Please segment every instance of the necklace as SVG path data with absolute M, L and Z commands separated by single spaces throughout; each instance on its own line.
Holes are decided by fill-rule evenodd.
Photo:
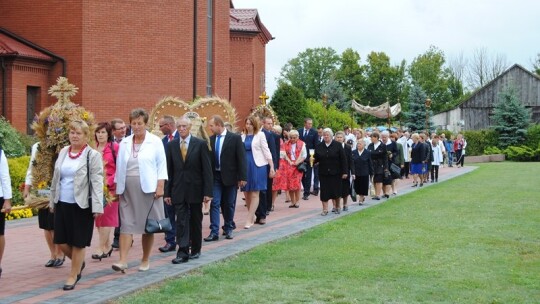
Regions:
M 132 150 L 132 154 L 133 158 L 137 158 L 138 156 L 138 152 L 140 151 L 142 144 L 143 143 L 139 144 L 138 143 L 138 148 L 136 148 L 136 145 L 134 141 L 133 140 Z
M 87 145 L 86 143 L 80 150 L 77 154 L 73 155 L 72 154 L 72 146 L 69 147 L 68 152 L 68 156 L 72 159 L 77 159 L 83 152 Z

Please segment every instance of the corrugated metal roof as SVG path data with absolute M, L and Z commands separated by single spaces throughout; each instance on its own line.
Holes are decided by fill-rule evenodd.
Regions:
M 29 46 L 14 39 L 8 36 L 1 32 L 0 33 L 0 56 L 18 56 L 42 60 L 53 61 L 54 59 L 50 56 Z

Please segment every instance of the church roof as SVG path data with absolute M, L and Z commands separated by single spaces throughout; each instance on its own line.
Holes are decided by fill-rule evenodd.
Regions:
M 274 39 L 268 30 L 261 21 L 258 13 L 257 9 L 240 9 L 230 8 L 230 30 L 232 31 L 254 33 L 260 33 L 267 42 Z
M 55 61 L 52 57 L 28 45 L 17 40 L 1 31 L 0 32 L 0 56 L 17 56 L 35 59 L 50 61 Z

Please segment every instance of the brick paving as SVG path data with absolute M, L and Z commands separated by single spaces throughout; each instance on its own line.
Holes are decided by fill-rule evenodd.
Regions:
M 349 201 L 349 212 L 343 212 L 339 215 L 320 216 L 321 206 L 317 196 L 311 196 L 307 201 L 301 200 L 299 209 L 289 209 L 283 193 L 276 199 L 275 210 L 267 219 L 267 225 L 255 225 L 248 229 L 242 229 L 247 212 L 242 199 L 243 195 L 239 192 L 235 220 L 238 226 L 233 240 L 227 240 L 221 236 L 218 242 L 203 242 L 201 257 L 184 264 L 174 265 L 170 262 L 175 256 L 175 252 L 161 253 L 157 249 L 164 244 L 163 235 L 159 234 L 155 236 L 154 246 L 150 260 L 150 270 L 146 272 L 137 272 L 142 252 L 140 240 L 141 236 L 135 236 L 135 241 L 129 255 L 129 267 L 125 275 L 111 270 L 111 264 L 118 261 L 118 250 L 113 251 L 112 256 L 101 261 L 91 259 L 94 248 L 86 248 L 86 266 L 81 280 L 73 291 L 63 291 L 62 288 L 70 268 L 69 260 L 60 268 L 45 268 L 44 264 L 50 257 L 43 235 L 37 224 L 37 217 L 6 222 L 6 248 L 2 264 L 3 272 L 0 281 L 0 303 L 102 303 L 122 296 L 167 279 L 183 275 L 202 266 L 231 257 L 259 245 L 283 238 L 318 225 L 387 201 L 391 203 L 392 199 L 377 201 L 367 199 L 364 207 Z M 445 167 L 440 169 L 439 182 L 473 171 L 476 167 L 452 168 Z M 398 183 L 398 196 L 423 188 L 410 188 L 412 179 L 405 179 Z M 209 216 L 205 216 L 203 223 L 203 238 L 209 234 Z M 92 245 L 97 244 L 97 232 L 95 231 Z M 434 184 L 425 184 L 426 187 Z

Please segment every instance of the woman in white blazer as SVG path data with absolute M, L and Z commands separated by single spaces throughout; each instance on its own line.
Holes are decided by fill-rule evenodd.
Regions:
M 270 165 L 270 178 L 273 178 L 275 174 L 272 157 L 264 132 L 260 132 L 260 125 L 258 119 L 253 116 L 249 116 L 245 121 L 245 126 L 242 138 L 246 150 L 247 168 L 247 182 L 245 186 L 240 189 L 244 192 L 248 213 L 246 220 L 245 229 L 249 229 L 254 224 L 255 218 L 255 212 L 259 204 L 259 191 L 265 191 L 267 186 L 267 173 L 266 165 Z
M 71 121 L 69 128 L 69 138 L 70 146 L 64 147 L 60 152 L 56 161 L 50 189 L 50 197 L 49 208 L 55 213 L 54 220 L 54 243 L 59 245 L 63 253 L 72 261 L 70 274 L 63 288 L 65 290 L 72 290 L 80 279 L 84 266 L 85 248 L 91 245 L 94 223 L 94 218 L 100 216 L 103 212 L 103 166 L 101 154 L 87 145 L 89 133 L 89 126 L 82 120 Z
M 118 151 L 115 181 L 117 183 L 116 192 L 119 196 L 120 234 L 120 261 L 112 265 L 113 270 L 123 272 L 127 269 L 128 255 L 133 239 L 133 234 L 142 234 L 142 240 L 143 254 L 139 271 L 145 271 L 149 269 L 149 257 L 154 239 L 153 234 L 145 233 L 145 224 L 147 216 L 153 219 L 165 219 L 163 200 L 164 184 L 168 177 L 167 173 L 166 158 L 163 144 L 160 138 L 152 134 L 146 130 L 149 117 L 148 113 L 143 109 L 134 109 L 130 114 L 130 123 L 133 134 L 125 138 L 120 142 Z

